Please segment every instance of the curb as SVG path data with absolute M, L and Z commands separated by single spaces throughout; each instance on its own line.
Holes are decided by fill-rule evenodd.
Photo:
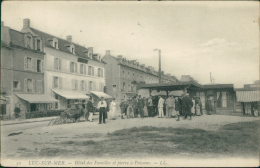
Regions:
M 31 121 L 27 121 L 14 123 L 10 123 L 2 124 L 1 122 L 1 126 L 6 125 L 11 125 L 22 124 L 29 123 L 40 122 L 49 121 L 53 119 L 44 119 L 46 120 L 42 120 L 36 121 L 38 120 Z

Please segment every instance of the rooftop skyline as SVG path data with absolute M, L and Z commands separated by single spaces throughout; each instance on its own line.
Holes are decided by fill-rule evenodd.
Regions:
M 233 83 L 236 88 L 255 81 L 259 79 L 259 2 L 141 2 L 71 2 L 29 2 L 26 1 L 22 2 L 2 2 L 2 20 L 6 26 L 16 30 L 21 30 L 23 26 L 23 19 L 29 18 L 31 22 L 31 27 L 56 36 L 65 39 L 67 35 L 72 35 L 72 41 L 82 46 L 90 47 L 94 47 L 94 53 L 99 53 L 103 56 L 106 50 L 110 50 L 111 55 L 115 56 L 120 55 L 130 60 L 137 60 L 142 64 L 155 67 L 158 71 L 158 51 L 152 51 L 156 48 L 161 49 L 162 61 L 162 71 L 175 76 L 180 80 L 182 75 L 189 75 L 202 84 L 210 83 L 210 71 L 216 83 Z

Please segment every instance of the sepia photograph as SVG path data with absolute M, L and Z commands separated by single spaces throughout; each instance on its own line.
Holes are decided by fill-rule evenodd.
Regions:
M 0 165 L 6 167 L 214 167 L 259 167 L 260 123 L 259 35 L 260 23 L 259 1 L 133 1 L 2 1 L 1 10 L 1 121 L 1 154 Z

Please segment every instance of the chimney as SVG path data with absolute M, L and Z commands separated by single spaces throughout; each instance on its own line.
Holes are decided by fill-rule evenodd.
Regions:
M 5 26 L 4 25 L 4 22 L 2 20 L 1 22 L 1 27 Z
M 30 19 L 27 18 L 23 20 L 23 28 L 30 28 Z
M 66 35 L 66 40 L 70 42 L 72 42 L 72 37 L 73 36 L 69 35 L 67 37 Z
M 110 50 L 106 50 L 105 53 L 105 55 L 110 55 Z

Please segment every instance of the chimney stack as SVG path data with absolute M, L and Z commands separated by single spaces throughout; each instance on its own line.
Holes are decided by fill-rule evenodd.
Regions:
M 106 50 L 105 53 L 105 55 L 110 55 L 110 50 Z
M 5 26 L 4 25 L 4 22 L 2 20 L 1 22 L 1 27 Z
M 30 28 L 30 19 L 27 18 L 23 20 L 23 28 Z
M 72 37 L 73 36 L 69 35 L 67 37 L 66 35 L 66 40 L 70 42 L 72 42 Z

